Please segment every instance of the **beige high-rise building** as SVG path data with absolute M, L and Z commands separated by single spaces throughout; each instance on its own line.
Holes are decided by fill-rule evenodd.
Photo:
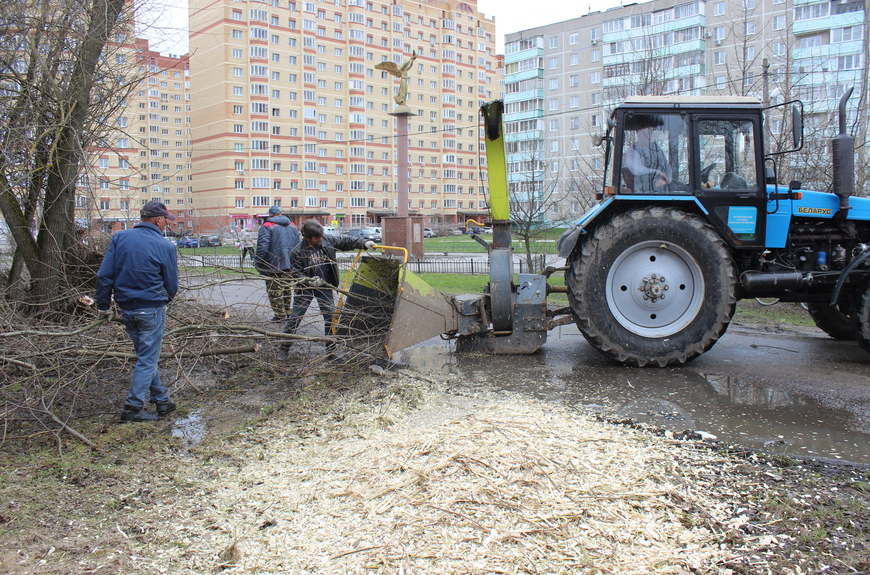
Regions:
M 364 0 L 242 2 L 231 0 L 190 0 L 190 70 L 194 224 L 201 231 L 231 231 L 250 226 L 274 204 L 297 222 L 313 217 L 344 228 L 379 223 L 381 217 L 397 213 L 397 139 L 393 111 L 400 80 L 374 67 L 387 60 L 400 65 L 417 53 L 409 72 L 407 104 L 415 115 L 409 121 L 409 212 L 424 216 L 427 225 L 460 225 L 465 219 L 488 214 L 482 167 L 484 153 L 479 125 L 479 104 L 499 94 L 494 21 L 477 12 L 476 1 L 383 2 Z
M 90 148 L 88 156 L 89 170 L 80 178 L 76 196 L 76 216 L 85 227 L 106 232 L 129 228 L 139 221 L 139 210 L 149 200 L 160 200 L 178 217 L 174 227 L 182 234 L 193 229 L 193 209 L 190 170 L 190 137 L 187 58 L 164 55 L 150 50 L 147 40 L 135 39 L 134 43 L 117 46 L 112 55 L 114 69 L 120 73 L 126 68 L 126 76 L 138 82 L 127 95 L 126 105 L 107 121 L 113 123 L 107 134 L 105 147 Z

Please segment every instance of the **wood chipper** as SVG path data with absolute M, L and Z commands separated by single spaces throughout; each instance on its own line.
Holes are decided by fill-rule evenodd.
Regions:
M 490 281 L 482 294 L 446 295 L 433 288 L 407 268 L 407 250 L 382 245 L 383 254 L 361 254 L 347 280 L 337 312 L 336 335 L 370 334 L 371 339 L 382 338 L 383 348 L 390 357 L 400 350 L 439 335 L 445 339 L 457 339 L 457 351 L 477 351 L 493 354 L 530 354 L 538 350 L 546 341 L 547 331 L 557 326 L 573 322 L 569 308 L 548 310 L 546 302 L 548 291 L 565 291 L 564 287 L 547 286 L 547 277 L 555 268 L 540 274 L 523 273 L 515 276 L 513 272 L 512 241 L 502 123 L 503 102 L 496 101 L 483 106 L 481 110 L 485 125 L 493 236 L 491 245 L 479 237 L 472 236 L 488 250 L 490 259 Z

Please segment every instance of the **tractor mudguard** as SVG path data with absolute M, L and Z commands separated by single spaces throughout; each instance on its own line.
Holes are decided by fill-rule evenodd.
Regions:
M 577 242 L 582 235 L 586 234 L 591 225 L 600 215 L 613 213 L 617 208 L 614 204 L 619 201 L 623 203 L 618 209 L 631 209 L 643 203 L 648 204 L 666 205 L 671 202 L 680 202 L 680 206 L 685 206 L 685 202 L 693 202 L 698 209 L 699 215 L 708 216 L 709 212 L 695 196 L 645 195 L 618 195 L 609 197 L 592 208 L 583 215 L 574 227 L 568 229 L 561 235 L 557 242 L 558 256 L 565 258 L 569 257 L 575 247 Z

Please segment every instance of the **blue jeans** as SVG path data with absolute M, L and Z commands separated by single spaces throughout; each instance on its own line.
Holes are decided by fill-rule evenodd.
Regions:
M 129 393 L 125 404 L 135 408 L 144 408 L 149 392 L 151 403 L 161 403 L 169 400 L 168 390 L 161 384 L 158 365 L 166 319 L 166 306 L 161 307 L 131 310 L 121 310 L 121 317 L 126 330 L 132 341 L 137 357 L 136 364 L 132 375 Z
M 305 314 L 313 298 L 317 299 L 319 308 L 325 324 L 324 329 L 324 334 L 328 336 L 331 332 L 332 323 L 335 306 L 333 293 L 331 289 L 319 289 L 305 288 L 296 290 L 291 314 L 285 326 L 284 333 L 295 334 L 297 328 Z

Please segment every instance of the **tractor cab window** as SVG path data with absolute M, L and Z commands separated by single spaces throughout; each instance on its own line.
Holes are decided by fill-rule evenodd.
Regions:
M 643 193 L 650 194 L 687 192 L 689 188 L 688 133 L 686 122 L 682 116 L 675 114 L 632 114 L 626 116 L 621 159 L 620 174 L 622 193 Z
M 755 133 L 753 122 L 746 120 L 726 120 L 703 120 L 699 122 L 700 185 L 703 189 L 720 190 L 757 190 Z

